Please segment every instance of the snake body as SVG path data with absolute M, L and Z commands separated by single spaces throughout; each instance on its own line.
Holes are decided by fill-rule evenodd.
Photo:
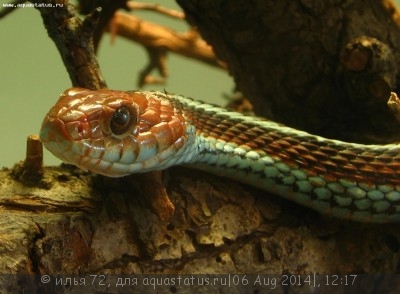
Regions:
M 81 88 L 72 88 L 65 91 L 43 121 L 40 136 L 45 147 L 62 160 L 86 170 L 112 177 L 124 176 L 133 173 L 164 169 L 179 164 L 187 164 L 214 174 L 230 178 L 260 188 L 316 210 L 323 214 L 356 221 L 382 223 L 400 221 L 400 144 L 364 145 L 327 139 L 288 127 L 262 118 L 248 116 L 217 106 L 197 101 L 186 97 L 159 92 L 138 91 L 134 92 L 115 91 L 106 89 L 93 91 Z

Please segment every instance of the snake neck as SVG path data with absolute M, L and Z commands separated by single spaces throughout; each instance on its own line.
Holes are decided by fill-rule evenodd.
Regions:
M 208 172 L 240 181 L 273 193 L 312 208 L 324 214 L 357 221 L 372 222 L 400 221 L 400 167 L 399 146 L 394 144 L 384 145 L 366 145 L 349 143 L 327 139 L 290 128 L 265 119 L 247 116 L 213 105 L 204 103 L 179 96 L 172 96 L 174 102 L 187 119 L 189 128 L 195 131 L 196 135 L 186 147 L 184 163 L 190 164 L 194 167 Z

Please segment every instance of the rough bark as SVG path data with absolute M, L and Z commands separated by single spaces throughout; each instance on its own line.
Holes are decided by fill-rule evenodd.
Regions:
M 100 10 L 95 10 L 82 22 L 76 14 L 73 6 L 66 1 L 62 0 L 56 0 L 52 1 L 32 1 L 37 5 L 43 19 L 43 22 L 49 36 L 54 42 L 59 52 L 73 85 L 93 89 L 100 89 L 106 87 L 106 83 L 103 78 L 98 65 L 97 59 L 94 53 L 95 51 L 93 39 L 93 31 L 99 21 Z M 62 5 L 61 7 L 53 8 L 57 5 Z M 53 5 L 53 7 L 48 7 L 45 5 Z
M 111 179 L 82 172 L 68 166 L 46 169 L 43 178 L 28 186 L 18 181 L 18 171 L 4 170 L 0 172 L 0 245 L 0 273 L 233 273 L 293 274 L 314 273 L 340 274 L 359 273 L 399 273 L 400 233 L 396 225 L 361 224 L 327 218 L 307 209 L 264 192 L 224 179 L 182 168 L 173 168 L 166 173 L 165 188 L 175 209 L 171 217 L 164 216 L 143 192 L 143 179 L 139 176 Z M 383 3 L 379 1 L 213 1 L 178 0 L 191 22 L 195 24 L 223 61 L 227 64 L 239 87 L 253 103 L 260 114 L 306 130 L 332 137 L 363 141 L 383 141 L 394 137 L 398 126 L 392 115 L 387 113 L 385 97 L 391 89 L 396 89 L 399 32 Z M 78 85 L 99 88 L 105 85 L 99 72 L 91 71 L 96 76 L 94 84 L 87 75 L 82 75 L 82 80 L 72 78 Z M 388 283 L 395 290 L 396 284 L 384 281 L 379 289 L 388 289 Z M 257 294 L 260 289 L 254 287 L 249 290 Z M 194 97 L 201 97 L 201 93 L 189 93 Z M 74 75 L 74 65 L 67 69 Z M 66 63 L 75 62 L 64 57 Z
M 114 179 L 86 173 L 70 166 L 62 166 L 58 168 L 47 168 L 44 177 L 37 186 L 29 187 L 13 179 L 13 170 L 0 171 L 1 252 L 0 257 L 1 273 L 79 274 L 88 273 L 132 274 L 149 273 L 165 274 L 228 273 L 265 274 L 298 274 L 321 273 L 338 274 L 361 273 L 397 273 L 399 264 L 399 245 L 400 233 L 396 224 L 386 225 L 359 224 L 325 218 L 312 211 L 261 191 L 203 173 L 176 167 L 168 171 L 166 183 L 167 192 L 175 208 L 174 216 L 163 221 L 146 201 L 146 196 L 140 193 L 141 178 L 136 176 Z
M 274 1 L 178 0 L 190 22 L 197 27 L 203 36 L 213 47 L 218 57 L 225 61 L 240 90 L 252 101 L 258 114 L 293 127 L 331 138 L 362 142 L 388 142 L 399 138 L 399 126 L 386 106 L 390 91 L 398 88 L 398 71 L 400 40 L 399 28 L 390 16 L 395 12 L 387 8 L 389 1 L 369 1 L 349 0 L 315 1 L 302 0 L 290 1 Z

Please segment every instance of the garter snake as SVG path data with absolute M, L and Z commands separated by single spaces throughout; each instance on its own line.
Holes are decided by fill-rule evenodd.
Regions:
M 43 120 L 40 137 L 45 147 L 62 160 L 86 170 L 112 177 L 124 176 L 129 174 L 163 169 L 180 164 L 187 164 L 214 174 L 233 179 L 260 188 L 316 210 L 323 214 L 356 221 L 382 223 L 400 221 L 400 144 L 370 145 L 351 143 L 328 139 L 297 130 L 262 118 L 248 116 L 220 107 L 181 96 L 159 92 L 141 91 L 125 92 L 105 89 L 93 91 L 81 88 L 72 88 L 65 91 Z

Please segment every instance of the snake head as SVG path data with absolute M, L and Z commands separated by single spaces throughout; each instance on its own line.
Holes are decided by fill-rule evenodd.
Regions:
M 128 174 L 153 170 L 163 161 L 167 162 L 173 158 L 177 150 L 184 145 L 188 138 L 188 133 L 183 115 L 165 96 L 160 98 L 152 92 L 127 92 L 104 89 L 94 91 L 81 88 L 71 88 L 62 93 L 58 101 L 50 110 L 44 119 L 40 132 L 40 138 L 46 148 L 61 160 L 75 165 L 85 170 L 113 177 L 123 176 Z M 167 163 L 162 167 L 169 167 Z

